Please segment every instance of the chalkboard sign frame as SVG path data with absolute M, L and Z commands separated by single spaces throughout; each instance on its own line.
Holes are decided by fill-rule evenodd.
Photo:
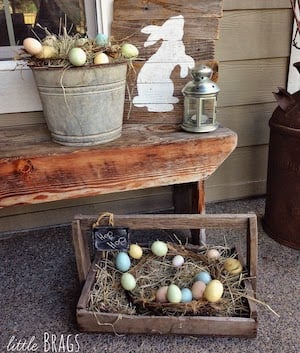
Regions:
M 122 227 L 106 226 L 97 226 L 93 228 L 92 233 L 93 243 L 93 247 L 94 251 L 124 251 L 128 250 L 130 242 L 130 233 L 129 228 Z

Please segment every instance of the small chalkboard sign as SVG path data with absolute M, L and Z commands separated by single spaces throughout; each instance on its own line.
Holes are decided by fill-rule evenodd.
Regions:
M 93 237 L 94 249 L 97 251 L 112 251 L 117 250 L 121 251 L 123 250 L 127 250 L 129 246 L 129 232 L 128 228 L 115 227 L 107 226 L 100 227 L 93 227 Z

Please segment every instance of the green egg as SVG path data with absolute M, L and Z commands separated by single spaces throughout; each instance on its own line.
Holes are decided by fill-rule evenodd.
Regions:
M 80 48 L 73 48 L 69 51 L 68 58 L 69 60 L 72 65 L 77 66 L 83 66 L 86 62 L 87 59 L 86 54 L 84 50 Z
M 133 275 L 127 272 L 125 273 L 123 273 L 121 277 L 121 283 L 122 287 L 126 290 L 131 291 L 136 287 L 136 280 Z
M 180 303 L 182 299 L 182 293 L 180 289 L 177 285 L 172 284 L 168 287 L 167 294 L 167 298 L 170 303 Z

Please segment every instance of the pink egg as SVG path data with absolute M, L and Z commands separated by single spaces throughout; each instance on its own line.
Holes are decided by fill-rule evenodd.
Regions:
M 220 256 L 220 254 L 218 250 L 214 249 L 211 249 L 207 251 L 207 255 L 206 253 L 208 259 L 213 260 L 217 260 Z
M 164 286 L 162 287 L 161 287 L 157 290 L 156 295 L 156 301 L 162 303 L 168 302 L 167 297 L 168 286 Z
M 195 281 L 192 287 L 192 292 L 193 298 L 197 300 L 202 298 L 206 287 L 205 283 L 201 281 Z

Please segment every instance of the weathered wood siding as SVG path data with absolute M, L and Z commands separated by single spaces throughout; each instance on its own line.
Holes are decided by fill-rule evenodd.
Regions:
M 218 102 L 218 121 L 238 133 L 238 147 L 226 161 L 206 183 L 206 192 L 207 200 L 230 199 L 264 194 L 266 189 L 266 180 L 268 153 L 269 131 L 268 122 L 276 105 L 272 92 L 277 90 L 277 86 L 286 87 L 290 50 L 290 42 L 292 27 L 292 13 L 289 0 L 224 0 L 224 12 L 220 27 L 220 38 L 216 45 L 216 58 L 219 62 L 219 85 L 221 89 Z
M 208 201 L 238 198 L 264 194 L 265 192 L 269 130 L 268 121 L 276 105 L 272 92 L 279 86 L 286 87 L 287 73 L 289 64 L 290 42 L 292 27 L 292 13 L 289 0 L 224 0 L 223 17 L 220 21 L 220 37 L 216 44 L 215 58 L 219 61 L 219 85 L 221 89 L 218 102 L 218 121 L 237 132 L 239 138 L 238 147 L 233 153 L 206 183 L 206 197 Z M 18 207 L 0 211 L 1 230 L 20 229 L 69 222 L 76 213 L 95 213 L 107 210 L 114 212 L 149 212 L 172 209 L 172 187 L 143 190 L 69 201 L 63 201 L 32 206 Z M 43 113 L 36 111 L 27 113 L 5 114 L 0 115 L 0 126 L 8 126 L 44 122 Z

